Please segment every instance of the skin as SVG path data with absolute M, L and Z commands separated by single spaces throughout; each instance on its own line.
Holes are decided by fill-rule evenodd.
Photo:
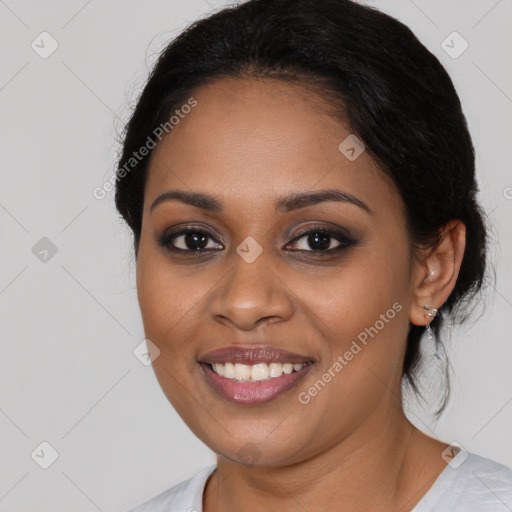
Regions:
M 351 132 L 346 124 L 330 115 L 322 98 L 301 86 L 268 79 L 222 79 L 193 92 L 198 104 L 153 151 L 145 193 L 142 230 L 137 262 L 137 290 L 146 335 L 162 352 L 152 365 L 164 393 L 191 430 L 218 455 L 218 467 L 208 481 L 203 498 L 204 512 L 236 510 L 272 510 L 411 511 L 446 465 L 441 455 L 447 444 L 423 434 L 406 419 L 401 404 L 402 364 L 409 324 L 426 325 L 430 320 L 422 306 L 441 307 L 455 285 L 464 250 L 466 228 L 457 220 L 447 223 L 439 246 L 412 253 L 400 194 L 366 151 L 351 162 L 337 148 Z M 309 356 L 316 364 L 298 386 L 269 403 L 253 405 L 232 404 L 220 396 L 207 383 L 197 360 L 211 350 L 237 344 L 256 346 L 265 344 Z M 403 307 L 306 406 L 297 401 L 299 393 L 308 390 L 346 352 L 360 332 L 376 323 L 396 302 Z M 287 212 L 276 212 L 273 201 L 287 195 L 335 188 L 350 193 L 368 206 L 371 213 L 353 204 L 329 201 Z M 207 246 L 219 251 L 197 256 L 180 236 L 173 244 L 190 249 L 188 254 L 174 254 L 155 240 L 165 232 L 187 224 L 212 233 Z M 296 238 L 302 231 L 314 225 L 347 230 L 357 243 L 331 255 L 319 256 L 306 237 Z M 163 202 L 150 212 L 151 204 L 159 195 L 170 190 L 209 193 L 223 204 L 223 213 L 209 211 L 175 200 Z M 254 262 L 248 264 L 235 250 L 250 235 L 264 250 Z M 243 462 L 249 451 L 253 456 L 253 465 Z M 329 248 L 341 243 L 331 237 Z

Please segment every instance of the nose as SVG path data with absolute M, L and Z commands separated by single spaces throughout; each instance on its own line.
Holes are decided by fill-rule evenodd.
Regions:
M 225 280 L 221 281 L 221 287 L 216 289 L 210 298 L 209 307 L 210 316 L 214 321 L 246 331 L 254 329 L 265 323 L 288 320 L 294 314 L 294 305 L 289 288 L 277 274 L 276 270 L 272 268 L 263 254 L 256 260 L 249 264 L 237 255 L 232 269 Z

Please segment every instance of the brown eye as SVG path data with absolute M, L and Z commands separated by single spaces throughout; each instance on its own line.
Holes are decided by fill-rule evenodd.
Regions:
M 323 251 L 330 250 L 337 247 L 342 244 L 338 241 L 337 241 L 331 236 L 325 233 L 316 232 L 308 235 L 303 235 L 299 240 L 305 239 L 302 244 L 302 248 L 299 244 L 298 250 L 308 250 L 307 247 L 311 248 L 314 251 Z M 332 247 L 333 243 L 339 245 Z
M 324 227 L 318 226 L 305 231 L 295 238 L 292 244 L 299 247 L 292 247 L 293 250 L 309 252 L 326 253 L 334 252 L 355 245 L 356 241 L 349 237 L 348 237 L 346 233 L 328 229 Z
M 223 248 L 222 245 L 214 241 L 210 234 L 205 231 L 200 230 L 196 228 L 188 228 L 172 233 L 166 234 L 157 240 L 158 243 L 172 251 L 179 252 L 184 252 L 197 253 L 206 252 Z

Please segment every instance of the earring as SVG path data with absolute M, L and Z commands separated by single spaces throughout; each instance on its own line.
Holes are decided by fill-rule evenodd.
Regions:
M 427 305 L 423 305 L 424 309 L 428 311 L 428 316 L 432 318 L 432 322 L 435 317 L 438 311 L 438 309 L 432 307 Z M 430 323 L 426 325 L 427 339 L 431 339 L 433 338 L 433 334 L 432 330 Z

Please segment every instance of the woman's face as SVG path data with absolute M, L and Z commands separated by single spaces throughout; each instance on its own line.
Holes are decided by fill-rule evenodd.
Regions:
M 319 97 L 298 86 L 272 80 L 244 80 L 222 79 L 193 93 L 196 104 L 154 151 L 146 183 L 142 229 L 137 264 L 137 288 L 146 336 L 162 351 L 152 365 L 163 391 L 192 431 L 216 452 L 232 460 L 276 466 L 304 460 L 332 447 L 357 432 L 371 432 L 400 408 L 400 381 L 413 295 L 413 267 L 402 202 L 395 188 L 366 152 L 349 137 L 351 129 L 328 114 Z M 290 363 L 308 362 L 301 370 L 290 373 Z M 170 191 L 184 194 L 181 198 L 161 197 Z M 231 363 L 217 368 L 219 375 L 208 364 Z M 211 352 L 225 348 L 234 350 L 219 353 L 215 359 Z

